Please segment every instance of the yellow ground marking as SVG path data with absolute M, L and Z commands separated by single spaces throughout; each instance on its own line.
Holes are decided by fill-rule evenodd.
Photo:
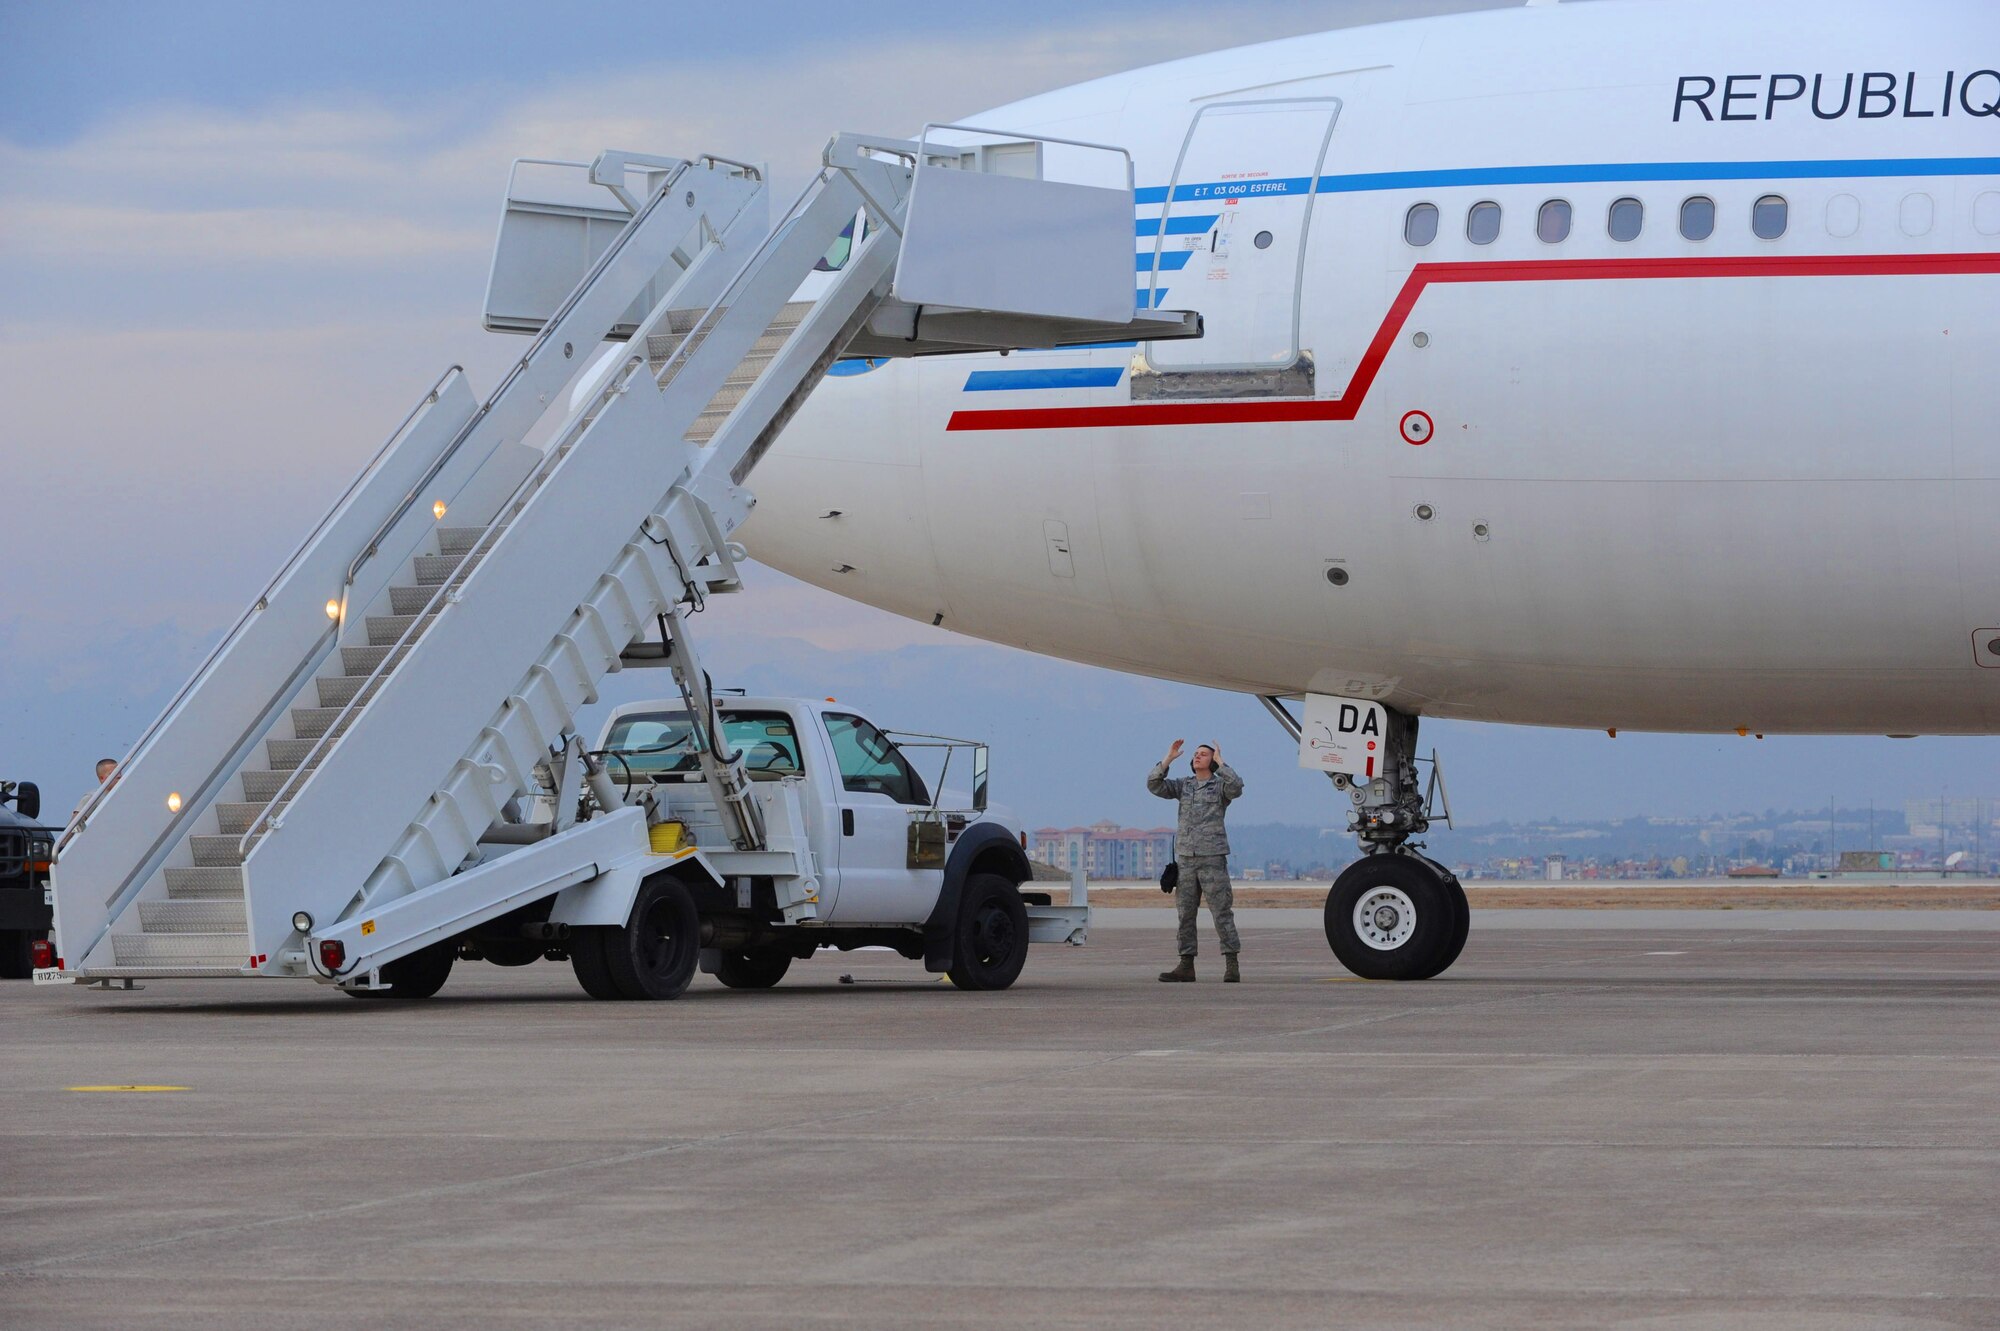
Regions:
M 100 1093 L 145 1093 L 186 1091 L 189 1087 L 174 1085 L 150 1085 L 126 1084 L 124 1085 L 87 1085 L 71 1086 L 64 1089 L 71 1092 Z

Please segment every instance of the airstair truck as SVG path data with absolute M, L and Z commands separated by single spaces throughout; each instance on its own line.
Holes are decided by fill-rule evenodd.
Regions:
M 747 482 L 758 460 L 835 361 L 1199 336 L 1192 312 L 1134 310 L 1130 242 L 1134 185 L 1129 154 L 1103 146 L 969 128 L 928 126 L 917 140 L 838 135 L 798 199 L 773 221 L 758 168 L 714 155 L 688 159 L 606 151 L 589 164 L 515 163 L 487 295 L 486 326 L 530 338 L 500 387 L 482 404 L 458 368 L 446 371 L 64 832 L 52 880 L 57 964 L 36 970 L 37 982 L 130 987 L 145 977 L 260 977 L 318 981 L 355 993 L 412 996 L 441 984 L 439 959 L 471 952 L 518 961 L 531 945 L 568 954 L 587 990 L 601 997 L 664 998 L 681 992 L 689 943 L 722 975 L 803 945 L 810 928 L 838 946 L 848 888 L 848 837 L 813 837 L 837 765 L 758 780 L 756 745 L 738 745 L 703 672 L 685 612 L 738 589 L 742 551 L 730 538 L 755 501 Z M 902 866 L 856 854 L 855 876 L 908 871 L 945 848 L 930 904 L 912 888 L 896 917 L 857 920 L 971 986 L 998 986 L 991 893 L 968 888 L 1010 879 L 999 911 L 1035 936 L 1082 941 L 1088 906 L 1028 905 L 1018 844 L 969 799 L 900 813 Z M 585 747 L 575 714 L 608 671 L 663 666 L 672 673 L 694 767 L 671 775 L 632 768 L 626 743 Z M 827 900 L 836 855 L 841 902 Z

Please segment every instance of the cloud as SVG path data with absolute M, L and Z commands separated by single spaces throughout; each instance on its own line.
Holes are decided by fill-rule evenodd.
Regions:
M 173 211 L 145 208 L 29 202 L 0 209 L 0 242 L 17 260 L 113 263 L 129 267 L 170 262 L 224 263 L 305 262 L 320 264 L 426 259 L 440 255 L 486 255 L 493 241 L 489 228 L 430 226 L 404 218 L 292 207 Z

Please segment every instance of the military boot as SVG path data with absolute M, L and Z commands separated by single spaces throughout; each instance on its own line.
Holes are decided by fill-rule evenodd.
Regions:
M 1174 969 L 1160 973 L 1158 979 L 1162 982 L 1195 982 L 1194 958 L 1190 956 L 1182 956 Z
M 1223 979 L 1223 983 L 1240 983 L 1240 975 L 1238 963 L 1238 955 L 1234 953 L 1225 954 L 1225 973 Z

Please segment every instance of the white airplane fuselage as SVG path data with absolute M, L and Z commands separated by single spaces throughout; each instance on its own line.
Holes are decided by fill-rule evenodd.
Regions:
M 1384 24 L 1217 53 L 1053 92 L 973 118 L 971 124 L 1128 146 L 1137 164 L 1136 298 L 1204 314 L 1200 341 L 840 366 L 759 470 L 751 553 L 804 580 L 926 623 L 1064 658 L 1244 692 L 1365 696 L 1422 715 L 1562 726 L 1695 731 L 1993 733 L 2000 722 L 2000 12 L 1972 0 L 1916 6 L 1605 3 Z

